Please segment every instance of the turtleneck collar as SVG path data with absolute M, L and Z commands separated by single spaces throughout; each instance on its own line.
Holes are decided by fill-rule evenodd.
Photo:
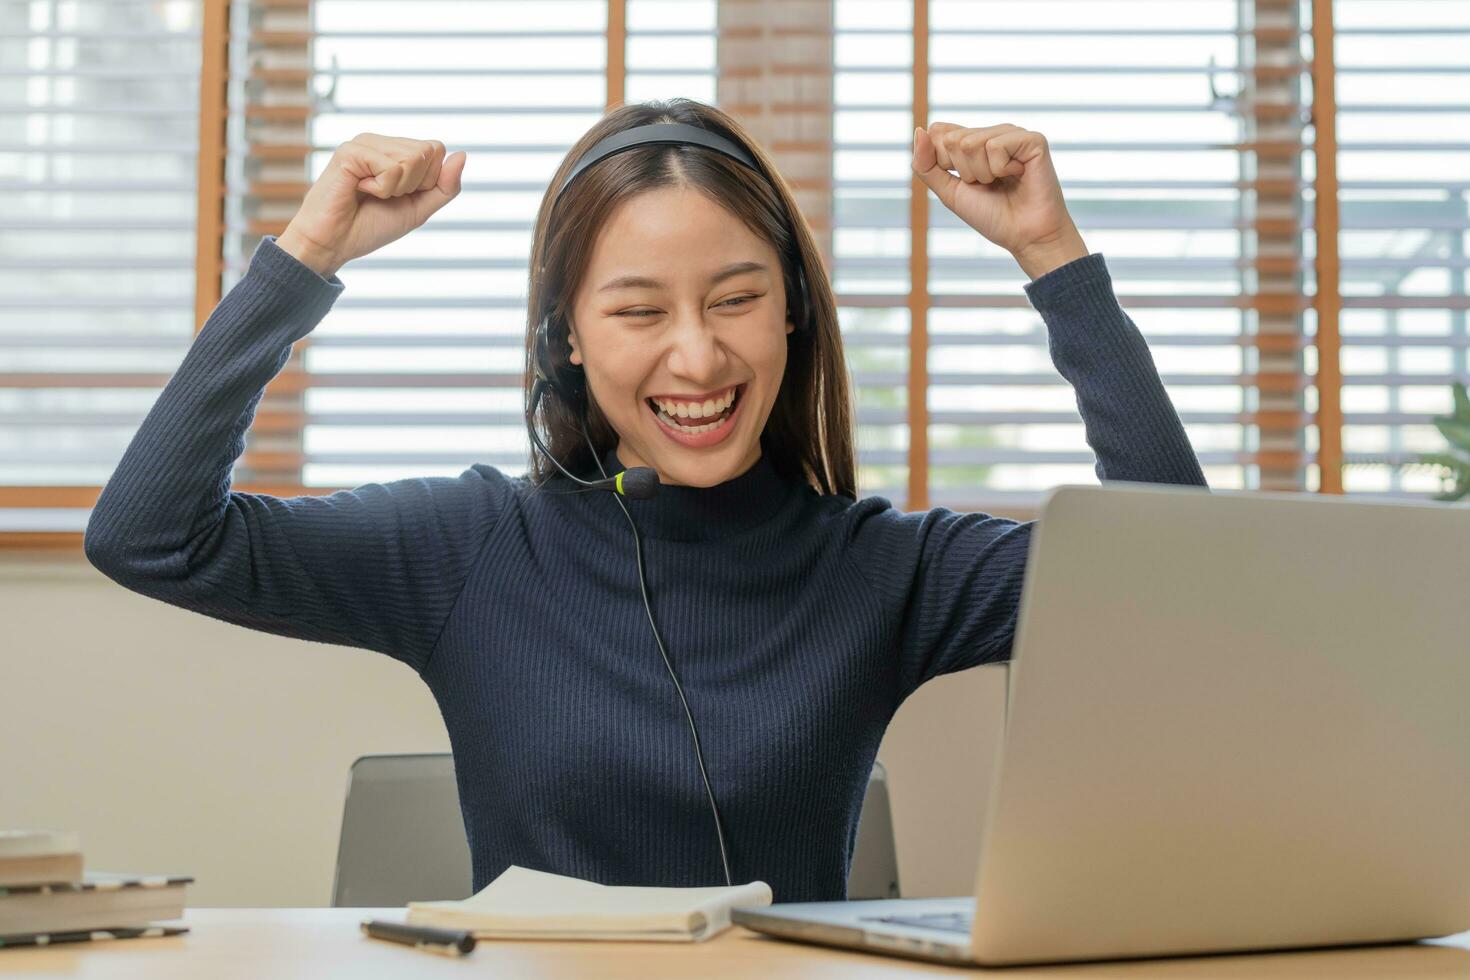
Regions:
M 782 507 L 798 484 L 782 479 L 764 452 L 746 471 L 722 483 L 709 487 L 698 487 L 661 484 L 653 497 L 642 500 L 628 499 L 624 500 L 642 536 L 682 541 L 703 541 L 725 537 L 758 526 L 773 517 Z M 603 456 L 609 476 L 628 467 L 617 457 L 616 448 L 609 448 Z

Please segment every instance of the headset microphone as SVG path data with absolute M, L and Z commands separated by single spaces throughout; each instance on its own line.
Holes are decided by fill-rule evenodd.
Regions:
M 619 473 L 613 478 L 614 490 L 631 499 L 647 499 L 655 495 L 660 484 L 655 470 L 648 467 L 634 467 Z M 595 481 L 595 484 L 604 484 L 609 481 Z
M 589 490 L 605 490 L 620 494 L 629 499 L 649 499 L 655 495 L 660 484 L 655 470 L 648 467 L 634 467 L 620 472 L 610 478 L 589 481 L 574 477 L 573 479 Z
M 542 453 L 570 479 L 590 489 L 603 489 L 633 499 L 648 499 L 656 494 L 660 484 L 655 470 L 648 467 L 636 467 L 622 471 L 611 477 L 592 481 L 585 480 L 571 473 L 547 449 L 536 430 L 532 420 L 541 397 L 545 389 L 557 390 L 556 384 L 542 374 L 538 366 L 527 413 L 528 433 Z

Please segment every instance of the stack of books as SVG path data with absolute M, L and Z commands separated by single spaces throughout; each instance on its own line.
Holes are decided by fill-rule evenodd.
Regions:
M 142 875 L 84 869 L 79 833 L 66 831 L 0 830 L 0 947 L 178 934 L 189 931 L 187 926 L 159 924 L 157 920 L 180 919 L 184 913 L 184 887 L 195 879 L 189 876 Z

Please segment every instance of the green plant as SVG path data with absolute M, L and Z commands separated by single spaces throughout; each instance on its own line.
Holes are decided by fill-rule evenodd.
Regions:
M 1454 381 L 1453 385 L 1454 409 L 1452 415 L 1435 417 L 1433 422 L 1449 443 L 1449 451 L 1418 455 L 1417 462 L 1442 467 L 1445 484 L 1453 484 L 1446 492 L 1435 495 L 1434 500 L 1455 501 L 1470 495 L 1470 395 L 1464 382 Z

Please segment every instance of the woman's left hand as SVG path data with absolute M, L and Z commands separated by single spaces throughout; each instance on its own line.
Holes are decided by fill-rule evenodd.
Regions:
M 970 129 L 951 123 L 937 122 L 915 130 L 912 169 L 949 209 L 986 238 L 1009 251 L 1032 279 L 1089 253 L 1067 209 L 1044 135 L 1009 124 Z

